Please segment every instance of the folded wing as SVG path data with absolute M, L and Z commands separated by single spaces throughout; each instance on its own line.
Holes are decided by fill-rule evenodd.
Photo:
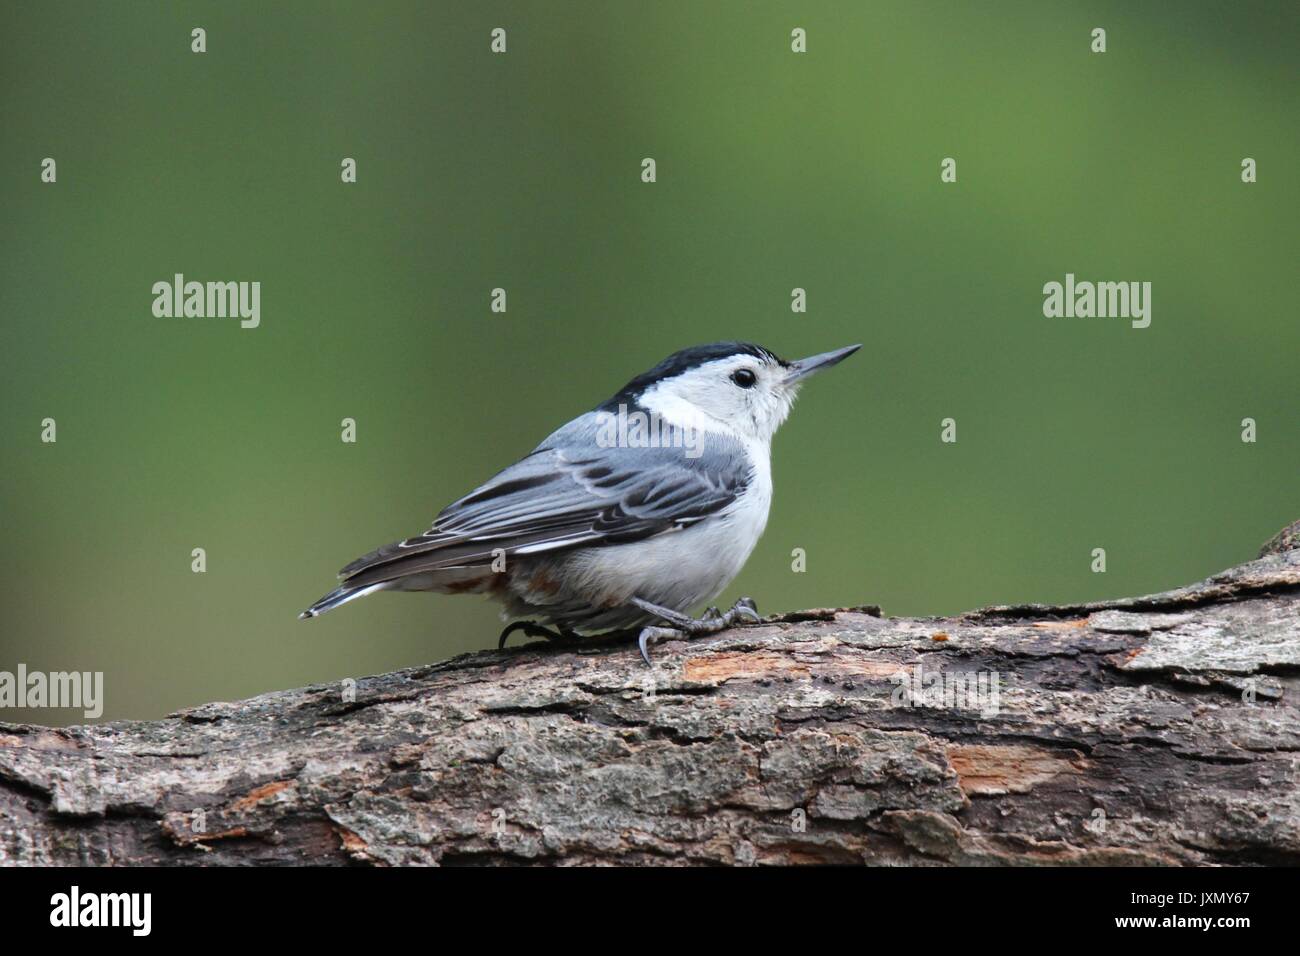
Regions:
M 726 508 L 743 493 L 750 479 L 749 462 L 738 442 L 701 432 L 697 447 L 600 447 L 596 413 L 588 413 L 555 433 L 532 453 L 440 512 L 429 531 L 373 551 L 343 568 L 339 575 L 348 587 L 362 587 L 416 574 L 491 564 L 496 554 L 523 555 L 561 549 L 625 543 L 679 530 Z

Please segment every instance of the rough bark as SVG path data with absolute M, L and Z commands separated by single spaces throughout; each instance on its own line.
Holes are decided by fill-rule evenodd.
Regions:
M 1300 554 L 1296 524 L 1268 544 L 1260 558 L 1192 586 L 1156 595 L 1087 605 L 994 607 L 947 619 L 884 618 L 875 607 L 806 611 L 698 640 L 660 645 L 652 673 L 628 644 L 546 645 L 466 655 L 431 666 L 359 680 L 352 700 L 344 685 L 317 686 L 183 711 L 165 720 L 53 729 L 0 723 L 0 862 L 122 864 L 650 863 L 1119 864 L 1300 863 L 1300 732 L 1296 696 L 1300 663 Z M 925 674 L 998 676 L 999 699 L 901 701 L 918 667 Z

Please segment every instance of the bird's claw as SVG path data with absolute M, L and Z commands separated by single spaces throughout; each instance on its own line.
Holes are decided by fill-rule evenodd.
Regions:
M 517 621 L 505 626 L 499 637 L 498 650 L 503 649 L 510 634 L 518 630 L 524 632 L 527 637 L 544 637 L 549 640 L 564 640 L 567 635 L 558 631 L 554 631 L 530 621 Z
M 745 597 L 738 600 L 731 610 L 738 617 L 745 617 L 754 623 L 762 623 L 762 618 L 757 610 L 756 603 L 750 598 Z
M 686 636 L 682 631 L 672 628 L 653 626 L 647 626 L 639 633 L 638 644 L 641 655 L 647 666 L 654 667 L 647 648 L 651 645 L 665 639 L 682 637 Z
M 653 666 L 648 650 L 649 646 L 666 639 L 687 637 L 715 633 L 736 625 L 743 618 L 755 623 L 762 623 L 755 603 L 750 597 L 740 598 L 726 613 L 719 613 L 717 608 L 709 608 L 700 619 L 693 619 L 684 614 L 634 598 L 632 603 L 643 610 L 667 622 L 673 626 L 647 626 L 639 633 L 638 644 L 642 657 L 648 666 Z

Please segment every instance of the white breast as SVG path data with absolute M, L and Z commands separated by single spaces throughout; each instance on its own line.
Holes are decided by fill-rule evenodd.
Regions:
M 772 495 L 769 455 L 764 450 L 752 457 L 753 475 L 744 493 L 726 509 L 682 530 L 633 543 L 584 550 L 570 572 L 576 571 L 593 593 L 608 602 L 623 602 L 633 596 L 681 611 L 715 599 L 738 576 L 766 526 Z

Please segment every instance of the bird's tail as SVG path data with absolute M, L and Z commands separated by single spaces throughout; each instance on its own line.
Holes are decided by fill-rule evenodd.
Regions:
M 365 586 L 357 586 L 341 585 L 319 599 L 299 615 L 300 620 L 315 617 L 355 599 L 385 588 L 391 582 L 382 582 Z

